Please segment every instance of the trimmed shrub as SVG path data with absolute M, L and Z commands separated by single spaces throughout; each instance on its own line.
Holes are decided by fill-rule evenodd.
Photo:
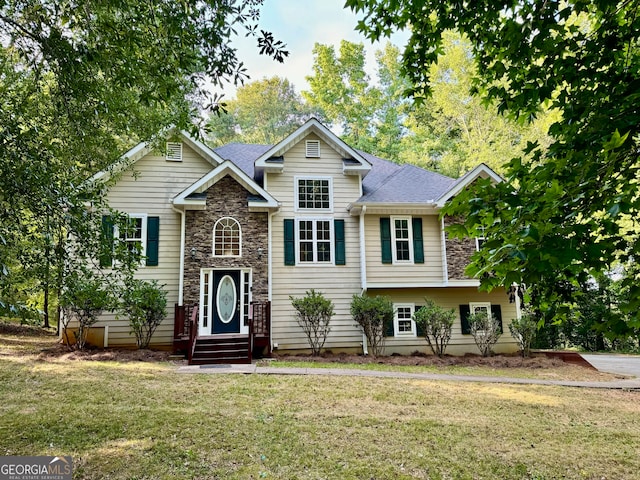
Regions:
M 64 289 L 60 301 L 60 305 L 64 314 L 61 326 L 65 332 L 65 338 L 67 345 L 81 350 L 85 348 L 87 336 L 90 327 L 98 321 L 98 316 L 104 311 L 113 307 L 114 300 L 111 294 L 105 289 L 102 281 L 88 274 L 74 274 L 66 279 Z M 73 341 L 68 336 L 67 327 L 74 318 L 79 323 L 78 332 Z
M 383 296 L 370 297 L 361 295 L 353 295 L 350 310 L 351 314 L 356 322 L 361 326 L 369 344 L 371 354 L 375 357 L 381 356 L 384 350 L 385 333 L 389 325 L 392 324 L 394 316 L 394 309 L 393 304 L 390 298 Z
M 139 280 L 133 280 L 131 285 L 124 293 L 121 309 L 128 316 L 131 332 L 135 335 L 138 348 L 147 348 L 155 331 L 166 315 L 167 293 L 158 284 L 156 280 L 150 282 Z
M 316 291 L 312 289 L 307 291 L 305 297 L 299 298 L 289 297 L 293 306 L 296 311 L 296 319 L 299 326 L 303 329 L 314 356 L 318 356 L 325 343 L 327 337 L 331 330 L 329 324 L 334 312 L 334 306 L 332 302 L 324 297 L 322 293 Z
M 509 327 L 510 332 L 513 338 L 517 341 L 520 348 L 522 357 L 529 357 L 530 353 L 531 344 L 537 333 L 538 329 L 538 323 L 533 313 L 528 310 L 524 310 L 520 319 L 514 319 L 510 322 Z
M 441 357 L 444 356 L 445 351 L 451 337 L 453 323 L 456 317 L 456 313 L 454 309 L 447 310 L 435 304 L 434 300 L 425 299 L 426 304 L 414 313 L 413 318 L 416 323 L 419 332 L 422 331 L 426 340 L 434 355 Z
M 490 317 L 484 312 L 479 312 L 474 314 L 469 315 L 468 320 L 473 338 L 483 357 L 487 357 L 493 355 L 493 348 L 501 335 L 500 326 L 496 320 Z

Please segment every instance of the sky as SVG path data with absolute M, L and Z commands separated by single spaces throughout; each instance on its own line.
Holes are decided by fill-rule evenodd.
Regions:
M 304 78 L 312 74 L 313 58 L 313 48 L 315 43 L 330 44 L 335 46 L 337 52 L 341 39 L 364 44 L 367 55 L 367 65 L 370 75 L 375 72 L 374 52 L 382 49 L 385 43 L 373 44 L 355 30 L 359 18 L 349 9 L 343 8 L 344 0 L 265 0 L 261 11 L 260 28 L 272 32 L 275 38 L 284 42 L 289 53 L 283 65 L 258 53 L 256 38 L 245 38 L 242 34 L 233 44 L 238 50 L 238 57 L 244 63 L 250 77 L 249 82 L 275 76 L 287 78 L 295 87 L 297 91 L 308 90 L 308 84 Z M 404 45 L 407 36 L 402 34 L 392 37 L 391 41 L 400 47 Z M 235 88 L 230 86 L 224 89 L 226 100 L 235 97 Z

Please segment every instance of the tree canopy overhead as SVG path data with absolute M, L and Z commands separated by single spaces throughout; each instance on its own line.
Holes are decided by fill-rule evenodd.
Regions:
M 282 43 L 257 27 L 262 0 L 153 1 L 143 2 L 136 0 L 80 2 L 65 0 L 6 0 L 0 3 L 0 245 L 9 245 L 0 249 L 0 312 L 13 306 L 15 292 L 42 290 L 46 299 L 52 283 L 59 290 L 62 283 L 61 269 L 66 265 L 63 245 L 68 234 L 87 220 L 82 218 L 87 193 L 78 188 L 91 175 L 113 163 L 125 149 L 138 142 L 151 139 L 166 127 L 191 128 L 205 100 L 206 85 L 229 81 L 237 83 L 247 76 L 233 46 L 233 36 L 248 33 L 256 36 L 258 50 L 280 62 L 287 54 Z M 220 97 L 208 97 L 208 106 L 215 108 Z
M 482 225 L 487 239 L 470 272 L 479 276 L 486 288 L 523 281 L 547 290 L 541 297 L 551 304 L 570 299 L 573 288 L 590 275 L 609 269 L 615 260 L 626 262 L 638 258 L 640 247 L 635 220 L 640 212 L 638 189 L 638 136 L 640 125 L 640 50 L 638 46 L 640 30 L 640 1 L 569 0 L 565 1 L 541 0 L 481 1 L 465 2 L 434 0 L 387 2 L 368 0 L 347 0 L 345 5 L 364 16 L 357 28 L 374 40 L 406 27 L 412 32 L 403 56 L 404 72 L 413 80 L 415 96 L 430 93 L 430 65 L 438 60 L 444 32 L 455 29 L 469 37 L 478 68 L 474 87 L 488 100 L 497 102 L 499 109 L 526 120 L 534 117 L 543 105 L 561 110 L 562 118 L 551 126 L 552 143 L 545 152 L 535 142 L 526 146 L 532 160 L 512 159 L 506 172 L 507 181 L 498 185 L 480 182 L 475 189 L 457 197 L 447 212 L 466 216 L 466 225 L 459 233 L 470 233 Z M 632 277 L 627 279 L 631 292 L 630 310 L 640 305 L 640 284 Z

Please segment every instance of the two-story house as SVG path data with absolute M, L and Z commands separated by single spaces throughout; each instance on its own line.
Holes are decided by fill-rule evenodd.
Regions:
M 130 240 L 139 242 L 148 261 L 138 271 L 139 279 L 157 279 L 169 293 L 169 302 L 176 305 L 154 335 L 152 345 L 187 349 L 195 362 L 247 360 L 249 352 L 262 348 L 293 352 L 308 350 L 307 340 L 295 319 L 290 297 L 302 297 L 310 288 L 321 292 L 335 304 L 335 314 L 325 348 L 335 351 L 363 351 L 363 335 L 349 313 L 353 294 L 388 295 L 394 302 L 396 317 L 386 340 L 386 353 L 429 352 L 425 339 L 419 336 L 411 315 L 428 298 L 458 313 L 448 353 L 478 352 L 465 321 L 469 311 L 485 311 L 505 324 L 520 314 L 517 300 L 511 304 L 506 291 L 479 292 L 477 280 L 464 277 L 463 269 L 481 239 L 449 240 L 444 228 L 449 220 L 438 217 L 445 202 L 479 177 L 501 179 L 484 164 L 457 180 L 410 165 L 399 165 L 351 148 L 316 119 L 310 120 L 276 145 L 229 144 L 214 150 L 182 133 L 167 144 L 166 153 L 160 154 L 143 143 L 124 155 L 126 167 L 108 193 L 110 206 L 129 215 L 137 226 Z M 97 327 L 103 329 L 104 345 L 115 346 L 134 344 L 126 318 L 104 315 Z M 496 351 L 515 351 L 516 345 L 508 333 L 497 344 Z M 98 181 L 108 178 L 108 172 L 93 177 Z

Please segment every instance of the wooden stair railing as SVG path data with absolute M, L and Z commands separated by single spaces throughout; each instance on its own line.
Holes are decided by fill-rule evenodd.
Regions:
M 188 361 L 190 365 L 192 360 L 196 344 L 196 339 L 198 331 L 198 304 L 194 304 L 191 308 L 189 319 L 189 336 L 188 351 Z

